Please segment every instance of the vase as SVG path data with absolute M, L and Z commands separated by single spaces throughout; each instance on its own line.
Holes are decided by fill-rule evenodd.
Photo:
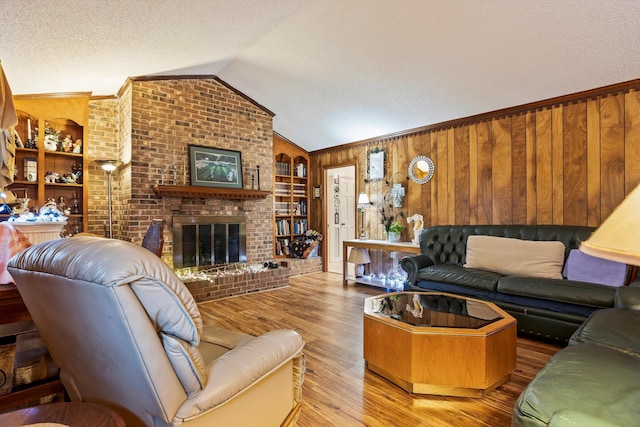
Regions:
M 387 235 L 387 240 L 390 242 L 398 242 L 400 239 L 400 233 L 394 232 L 388 232 Z

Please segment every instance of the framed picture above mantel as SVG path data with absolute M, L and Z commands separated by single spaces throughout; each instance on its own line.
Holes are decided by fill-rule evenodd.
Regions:
M 190 182 L 192 186 L 199 186 L 229 188 L 243 188 L 241 152 L 239 151 L 222 149 L 193 145 L 189 145 Z

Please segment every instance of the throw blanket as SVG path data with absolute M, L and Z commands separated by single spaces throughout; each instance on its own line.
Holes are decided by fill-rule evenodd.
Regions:
M 27 237 L 10 223 L 6 222 L 0 222 L 0 284 L 6 284 L 14 282 L 6 268 L 9 260 L 20 251 L 32 245 Z

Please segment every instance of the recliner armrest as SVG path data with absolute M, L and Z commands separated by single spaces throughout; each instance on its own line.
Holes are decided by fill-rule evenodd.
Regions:
M 614 305 L 615 308 L 622 308 L 627 309 L 640 310 L 640 287 L 630 286 L 626 286 L 617 288 Z
M 404 257 L 401 261 L 401 266 L 408 274 L 407 284 L 414 285 L 416 281 L 418 271 L 423 268 L 434 264 L 431 258 L 426 255 L 418 255 L 416 256 L 410 256 Z
M 176 417 L 180 419 L 187 419 L 207 410 L 214 408 L 230 399 L 301 353 L 304 346 L 304 341 L 298 333 L 292 330 L 280 329 L 282 330 L 273 330 L 242 344 L 226 353 L 211 363 L 208 367 L 206 386 L 201 392 L 186 401 L 178 411 Z

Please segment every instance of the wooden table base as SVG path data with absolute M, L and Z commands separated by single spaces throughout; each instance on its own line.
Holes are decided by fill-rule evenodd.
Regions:
M 501 314 L 502 318 L 486 326 L 476 329 L 445 327 L 414 326 L 373 312 L 365 307 L 364 320 L 364 357 L 368 369 L 386 378 L 411 393 L 472 397 L 481 397 L 509 379 L 516 366 L 516 320 L 493 304 L 488 303 L 492 309 Z M 372 300 L 381 297 L 371 297 L 366 300 Z
M 0 426 L 7 427 L 15 427 L 39 423 L 56 423 L 69 426 L 114 427 L 126 427 L 122 418 L 114 411 L 104 406 L 90 403 L 65 402 L 41 405 L 18 410 L 2 414 L 0 414 Z

